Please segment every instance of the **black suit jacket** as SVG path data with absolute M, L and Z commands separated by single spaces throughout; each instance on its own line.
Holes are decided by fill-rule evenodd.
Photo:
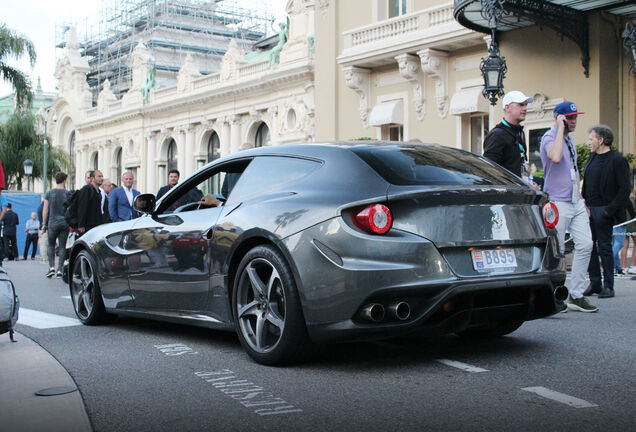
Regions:
M 99 225 L 103 222 L 101 208 L 101 193 L 91 184 L 86 184 L 79 192 L 77 207 L 78 219 L 78 227 L 82 227 L 89 229 Z
M 609 158 L 601 173 L 599 189 L 603 204 L 607 206 L 606 211 L 608 215 L 614 219 L 614 223 L 620 223 L 626 221 L 625 210 L 628 205 L 630 190 L 630 171 L 628 161 L 621 155 L 611 149 L 608 156 Z M 583 198 L 586 198 L 587 191 L 585 186 L 589 183 L 586 180 L 586 173 L 588 165 L 594 160 L 597 154 L 593 152 L 586 164 L 584 172 L 584 179 L 582 193 Z
M 160 188 L 156 195 L 156 199 L 157 201 L 171 189 L 170 185 L 165 185 Z

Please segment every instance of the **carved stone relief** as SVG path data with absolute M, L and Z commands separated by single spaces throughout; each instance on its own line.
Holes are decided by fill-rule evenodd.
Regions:
M 420 66 L 420 58 L 410 54 L 402 54 L 394 58 L 398 61 L 400 75 L 407 80 L 413 85 L 413 91 L 414 95 L 413 99 L 418 120 L 423 120 L 425 113 L 425 104 L 426 100 L 425 93 L 425 76 Z
M 435 100 L 438 113 L 442 119 L 447 115 L 448 109 L 448 53 L 441 51 L 428 48 L 417 52 L 421 60 L 421 64 L 423 71 L 433 79 L 435 87 Z
M 177 78 L 177 91 L 180 93 L 190 91 L 192 90 L 192 84 L 194 79 L 201 76 L 201 74 L 193 62 L 191 54 L 188 54 L 186 57 L 184 62 L 179 71 Z
M 359 107 L 359 111 L 364 127 L 368 127 L 369 102 L 370 92 L 370 70 L 353 66 L 344 66 L 345 81 L 346 85 L 357 93 L 360 99 Z

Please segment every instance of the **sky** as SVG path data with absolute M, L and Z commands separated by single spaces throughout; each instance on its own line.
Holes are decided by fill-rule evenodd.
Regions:
M 56 56 L 55 42 L 56 38 L 56 25 L 69 24 L 79 24 L 88 19 L 95 22 L 102 8 L 102 0 L 0 0 L 0 23 L 4 23 L 18 34 L 31 40 L 35 45 L 37 56 L 36 66 L 32 69 L 26 57 L 19 61 L 12 59 L 7 60 L 8 64 L 19 69 L 30 76 L 34 91 L 40 76 L 43 92 L 55 92 L 55 80 L 54 75 Z M 240 6 L 246 8 L 255 4 L 269 7 L 271 11 L 276 17 L 278 22 L 284 15 L 284 7 L 288 0 L 224 0 L 236 2 Z M 12 87 L 6 82 L 0 80 L 0 97 L 7 95 L 12 92 Z M 58 55 L 62 52 L 58 50 Z

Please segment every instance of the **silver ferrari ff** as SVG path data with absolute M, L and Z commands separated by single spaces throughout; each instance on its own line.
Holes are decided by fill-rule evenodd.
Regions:
M 559 214 L 544 194 L 531 188 L 508 171 L 472 153 L 436 145 L 388 142 L 352 142 L 346 143 L 286 145 L 247 150 L 215 160 L 197 171 L 156 202 L 152 194 L 142 194 L 134 204 L 144 215 L 137 219 L 98 226 L 79 238 L 71 250 L 69 286 L 76 314 L 85 325 L 110 322 L 115 315 L 128 315 L 235 331 L 248 354 L 257 362 L 270 365 L 287 363 L 299 357 L 307 343 L 389 337 L 411 331 L 432 335 L 452 333 L 470 337 L 493 337 L 511 333 L 526 321 L 554 315 L 565 295 L 565 267 L 554 228 Z M 207 207 L 200 203 L 203 196 L 215 196 L 222 205 Z

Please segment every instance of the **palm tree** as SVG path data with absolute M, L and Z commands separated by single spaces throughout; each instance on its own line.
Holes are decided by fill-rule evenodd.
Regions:
M 36 53 L 34 45 L 29 39 L 19 36 L 13 31 L 7 28 L 5 24 L 0 24 L 0 76 L 13 86 L 16 96 L 16 103 L 18 108 L 30 106 L 33 96 L 30 81 L 24 73 L 17 69 L 8 65 L 6 62 L 8 58 L 13 58 L 18 59 L 27 53 L 32 68 L 35 64 L 36 60 Z

